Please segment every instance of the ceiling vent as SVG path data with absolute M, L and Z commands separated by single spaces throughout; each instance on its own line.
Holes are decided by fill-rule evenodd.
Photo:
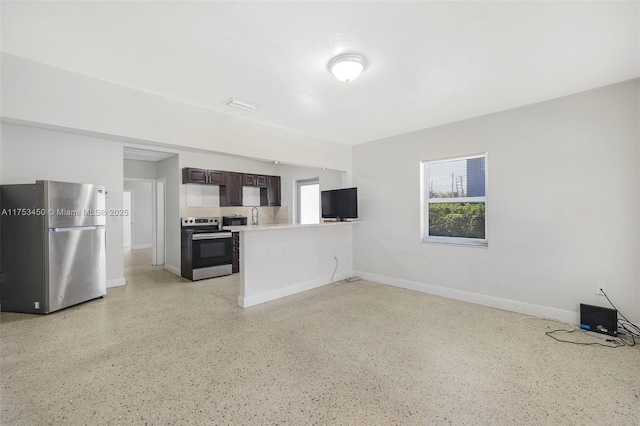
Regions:
M 248 111 L 250 111 L 254 110 L 257 106 L 253 104 L 233 98 L 231 98 L 225 102 L 226 105 L 240 109 Z

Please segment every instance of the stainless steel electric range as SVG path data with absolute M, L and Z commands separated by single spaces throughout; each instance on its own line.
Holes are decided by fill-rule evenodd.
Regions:
M 192 281 L 232 274 L 233 243 L 231 231 L 220 230 L 218 217 L 182 217 L 181 222 L 181 275 Z

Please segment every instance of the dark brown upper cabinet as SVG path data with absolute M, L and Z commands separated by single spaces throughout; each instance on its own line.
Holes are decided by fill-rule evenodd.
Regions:
M 183 183 L 197 183 L 204 184 L 209 183 L 208 179 L 208 175 L 209 171 L 208 170 L 193 168 L 183 168 L 182 173 L 182 179 Z
M 209 170 L 208 172 L 209 182 L 210 184 L 219 185 L 224 185 L 226 184 L 226 180 L 227 172 L 223 171 Z
M 184 184 L 191 183 L 210 185 L 218 185 L 220 189 L 220 206 L 243 206 L 243 186 L 251 186 L 260 188 L 260 206 L 281 206 L 281 180 L 280 176 L 273 176 L 252 174 L 191 168 L 182 168 L 182 181 Z
M 266 176 L 266 180 L 267 186 L 261 189 L 261 206 L 281 206 L 281 178 L 278 176 Z
M 226 172 L 222 171 L 200 169 L 196 168 L 182 168 L 182 183 L 196 183 L 200 184 L 223 185 L 226 183 Z
M 253 174 L 243 174 L 243 185 L 246 186 L 255 186 L 256 184 L 256 176 Z
M 242 189 L 243 177 L 242 173 L 230 172 L 226 172 L 226 184 L 220 187 L 220 206 L 242 206 Z
M 267 187 L 267 177 L 263 175 L 247 174 L 243 174 L 243 184 L 244 186 L 248 186 Z

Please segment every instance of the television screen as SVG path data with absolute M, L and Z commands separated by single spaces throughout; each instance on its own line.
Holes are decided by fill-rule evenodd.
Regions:
M 357 188 L 351 188 L 322 191 L 321 193 L 322 215 L 323 218 L 334 218 L 340 220 L 356 218 L 358 217 L 357 199 Z

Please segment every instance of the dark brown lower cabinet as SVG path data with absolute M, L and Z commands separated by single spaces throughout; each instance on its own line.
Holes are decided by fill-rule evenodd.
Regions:
M 239 243 L 239 232 L 232 232 L 233 244 L 232 267 L 232 273 L 238 273 L 239 271 L 239 250 L 240 252 Z

